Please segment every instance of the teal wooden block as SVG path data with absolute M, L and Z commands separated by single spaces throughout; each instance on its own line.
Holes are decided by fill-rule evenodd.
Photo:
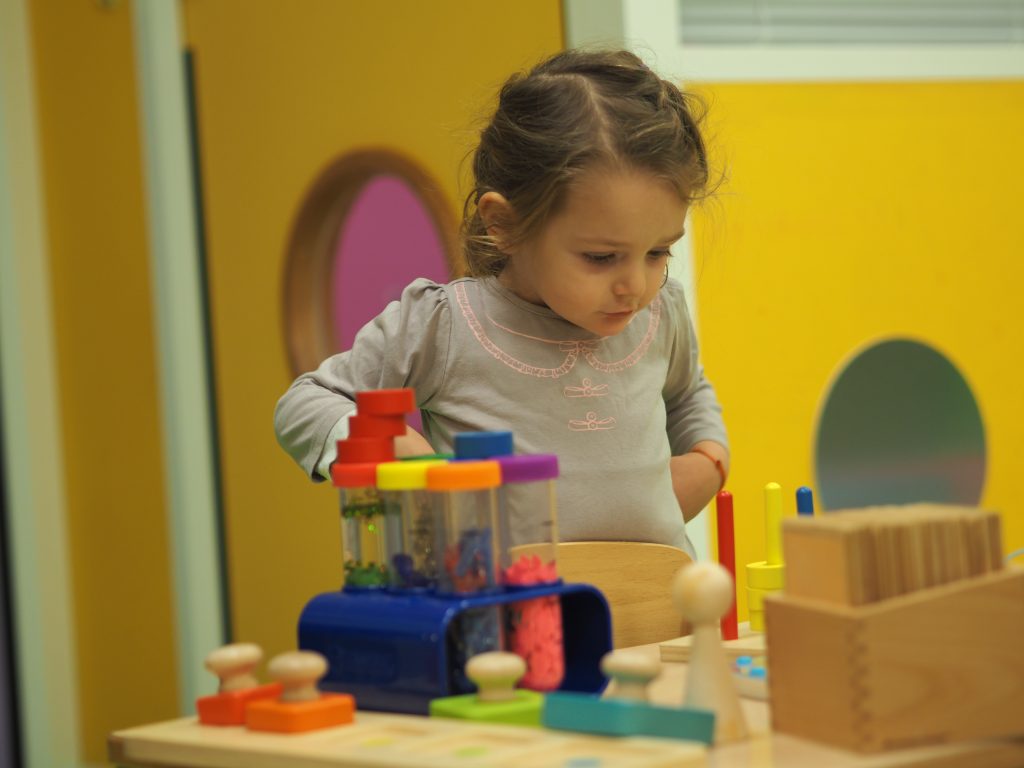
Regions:
M 544 726 L 548 728 L 611 736 L 650 736 L 702 742 L 709 745 L 713 742 L 715 717 L 712 712 L 698 709 L 661 707 L 639 702 L 615 699 L 602 699 L 587 695 L 555 692 L 547 695 L 542 720 Z

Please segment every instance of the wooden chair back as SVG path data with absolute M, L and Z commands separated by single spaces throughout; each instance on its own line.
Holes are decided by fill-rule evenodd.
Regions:
M 557 551 L 559 576 L 567 583 L 586 583 L 595 586 L 604 594 L 611 611 L 614 648 L 620 648 L 662 642 L 689 633 L 671 601 L 671 586 L 673 578 L 680 568 L 693 561 L 683 550 L 664 545 L 639 542 L 595 542 L 559 542 Z M 529 551 L 532 547 L 528 545 L 517 550 Z

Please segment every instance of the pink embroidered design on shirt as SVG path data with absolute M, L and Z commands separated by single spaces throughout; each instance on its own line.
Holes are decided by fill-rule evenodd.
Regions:
M 584 431 L 607 430 L 614 428 L 616 421 L 614 417 L 609 417 L 602 419 L 598 419 L 595 411 L 588 411 L 584 420 L 571 419 L 568 423 L 569 429 L 573 431 Z
M 651 316 L 645 335 L 636 348 L 626 357 L 614 362 L 606 363 L 599 360 L 591 349 L 583 350 L 583 356 L 594 369 L 605 373 L 618 372 L 630 367 L 638 362 L 643 357 L 653 340 L 659 325 L 662 305 L 660 295 L 650 305 Z
M 569 398 L 590 397 L 599 397 L 608 394 L 608 384 L 600 384 L 594 385 L 590 378 L 584 378 L 581 383 L 581 386 L 566 386 L 563 390 L 564 396 Z
M 493 325 L 509 333 L 549 344 L 557 344 L 561 350 L 566 352 L 566 357 L 560 365 L 554 368 L 534 366 L 517 359 L 500 348 L 489 338 L 470 304 L 464 283 L 457 283 L 454 288 L 458 304 L 475 338 L 492 357 L 522 373 L 542 378 L 559 378 L 572 370 L 581 354 L 594 369 L 603 372 L 618 372 L 632 366 L 643 357 L 654 337 L 660 323 L 661 300 L 659 295 L 650 305 L 651 314 L 644 337 L 633 351 L 626 357 L 611 363 L 604 363 L 596 357 L 595 350 L 605 339 L 573 340 L 562 340 L 544 339 L 513 331 L 488 318 Z

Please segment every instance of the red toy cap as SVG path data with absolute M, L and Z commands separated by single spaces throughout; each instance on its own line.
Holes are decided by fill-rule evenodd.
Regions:
M 340 488 L 350 488 L 371 487 L 375 486 L 377 465 L 373 463 L 358 463 L 346 464 L 335 462 L 331 467 L 331 477 L 333 486 Z
M 406 424 L 403 415 L 395 415 L 379 416 L 360 414 L 355 414 L 348 419 L 349 438 L 385 438 L 403 436 L 406 431 Z
M 416 410 L 415 394 L 413 389 L 409 388 L 401 389 L 387 389 L 356 392 L 356 403 L 357 411 L 361 414 L 377 416 L 393 416 L 412 412 Z
M 349 438 L 337 442 L 337 462 L 342 464 L 371 463 L 389 462 L 395 460 L 394 446 L 392 438 Z

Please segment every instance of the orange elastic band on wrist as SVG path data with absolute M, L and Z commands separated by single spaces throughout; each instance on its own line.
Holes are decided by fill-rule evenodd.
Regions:
M 725 487 L 727 478 L 726 472 L 722 461 L 703 448 L 697 447 L 693 447 L 690 451 L 690 453 L 697 453 L 709 459 L 715 466 L 719 474 L 721 481 L 719 489 L 719 493 Z

